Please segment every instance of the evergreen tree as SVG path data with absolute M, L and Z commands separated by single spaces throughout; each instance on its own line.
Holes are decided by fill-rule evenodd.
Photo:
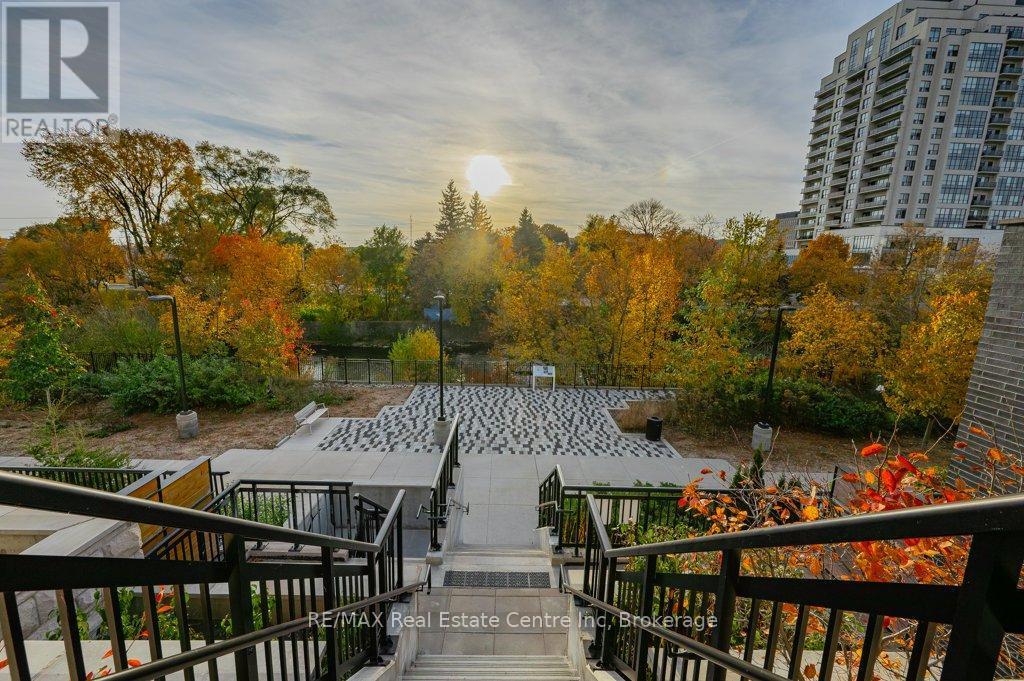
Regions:
M 446 187 L 443 191 L 440 203 L 440 218 L 435 227 L 436 236 L 442 239 L 450 233 L 460 232 L 470 226 L 470 217 L 463 198 L 455 185 L 454 180 L 450 179 Z
M 544 256 L 544 243 L 540 231 L 528 209 L 524 208 L 520 216 L 512 237 L 512 245 L 514 252 L 531 266 L 536 266 Z
M 474 192 L 469 205 L 470 225 L 474 230 L 480 230 L 490 232 L 493 226 L 492 221 L 487 209 L 478 192 Z

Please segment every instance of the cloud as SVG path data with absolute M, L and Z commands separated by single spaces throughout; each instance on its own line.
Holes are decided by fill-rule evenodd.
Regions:
M 617 211 L 634 200 L 654 196 L 685 214 L 735 215 L 751 209 L 769 213 L 795 208 L 802 176 L 812 94 L 850 31 L 885 8 L 890 3 L 797 0 L 690 0 L 686 2 L 496 2 L 308 3 L 133 0 L 122 4 L 122 119 L 129 126 L 153 128 L 185 138 L 270 150 L 288 163 L 308 168 L 333 203 L 342 239 L 357 244 L 382 221 L 406 225 L 411 214 L 417 236 L 431 227 L 441 186 L 451 177 L 463 185 L 466 162 L 478 152 L 499 155 L 514 181 L 489 202 L 497 224 L 510 224 L 525 204 L 539 220 L 571 226 L 582 224 L 588 213 Z M 14 146 L 0 146 L 0 217 L 56 214 L 53 198 L 29 178 Z M 21 226 L 0 219 L 0 230 Z

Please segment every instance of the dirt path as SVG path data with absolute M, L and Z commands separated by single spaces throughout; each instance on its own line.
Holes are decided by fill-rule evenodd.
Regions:
M 293 410 L 273 411 L 250 409 L 239 411 L 200 410 L 200 435 L 195 439 L 184 441 L 178 439 L 173 415 L 139 414 L 124 418 L 115 416 L 100 406 L 79 408 L 71 417 L 71 425 L 87 433 L 86 441 L 90 446 L 110 448 L 129 453 L 135 459 L 191 459 L 201 456 L 215 457 L 232 448 L 269 449 L 294 430 Z M 407 387 L 379 387 L 347 386 L 337 390 L 345 401 L 329 407 L 329 416 L 344 417 L 374 417 L 384 405 L 403 403 L 412 389 Z M 43 411 L 8 411 L 0 414 L 0 455 L 20 457 L 35 440 L 34 427 L 43 420 Z M 103 433 L 118 428 L 127 428 L 121 432 Z

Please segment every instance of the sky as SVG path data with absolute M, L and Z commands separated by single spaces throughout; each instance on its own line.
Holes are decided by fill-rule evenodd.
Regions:
M 753 211 L 769 214 L 798 208 L 813 94 L 850 32 L 891 5 L 891 0 L 699 0 L 596 2 L 529 0 L 477 2 L 354 2 L 243 0 L 124 0 L 121 4 L 121 118 L 123 127 L 154 129 L 195 143 L 202 140 L 275 153 L 284 163 L 310 169 L 313 183 L 326 193 L 338 219 L 337 238 L 355 246 L 380 224 L 397 224 L 417 238 L 434 226 L 441 188 L 451 178 L 468 193 L 465 167 L 476 154 L 497 155 L 512 181 L 486 202 L 497 226 L 511 225 L 525 206 L 539 223 L 551 222 L 575 231 L 591 213 L 612 214 L 639 199 L 656 197 L 685 217 L 711 213 L 722 218 Z M 30 177 L 17 144 L 0 144 L 0 235 L 61 214 L 55 195 Z

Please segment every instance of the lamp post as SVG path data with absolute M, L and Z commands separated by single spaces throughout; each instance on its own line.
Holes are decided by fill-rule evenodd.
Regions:
M 433 298 L 437 303 L 437 332 L 439 345 L 438 366 L 439 412 L 438 418 L 435 423 L 434 432 L 435 443 L 442 447 L 448 438 L 448 423 L 446 419 L 444 403 L 444 343 L 443 328 L 444 306 L 446 299 L 444 293 L 439 291 Z
M 179 435 L 183 440 L 198 435 L 198 418 L 195 412 L 187 408 L 185 375 L 177 306 L 175 297 L 170 295 L 153 295 L 147 297 L 150 302 L 170 302 L 177 360 L 179 372 L 179 412 L 176 417 Z
M 773 434 L 773 429 L 770 423 L 770 412 L 773 399 L 773 389 L 784 313 L 798 309 L 794 305 L 782 305 L 777 308 L 767 381 L 762 397 L 761 416 L 762 420 L 753 427 L 752 448 L 756 450 L 767 451 L 771 446 Z

